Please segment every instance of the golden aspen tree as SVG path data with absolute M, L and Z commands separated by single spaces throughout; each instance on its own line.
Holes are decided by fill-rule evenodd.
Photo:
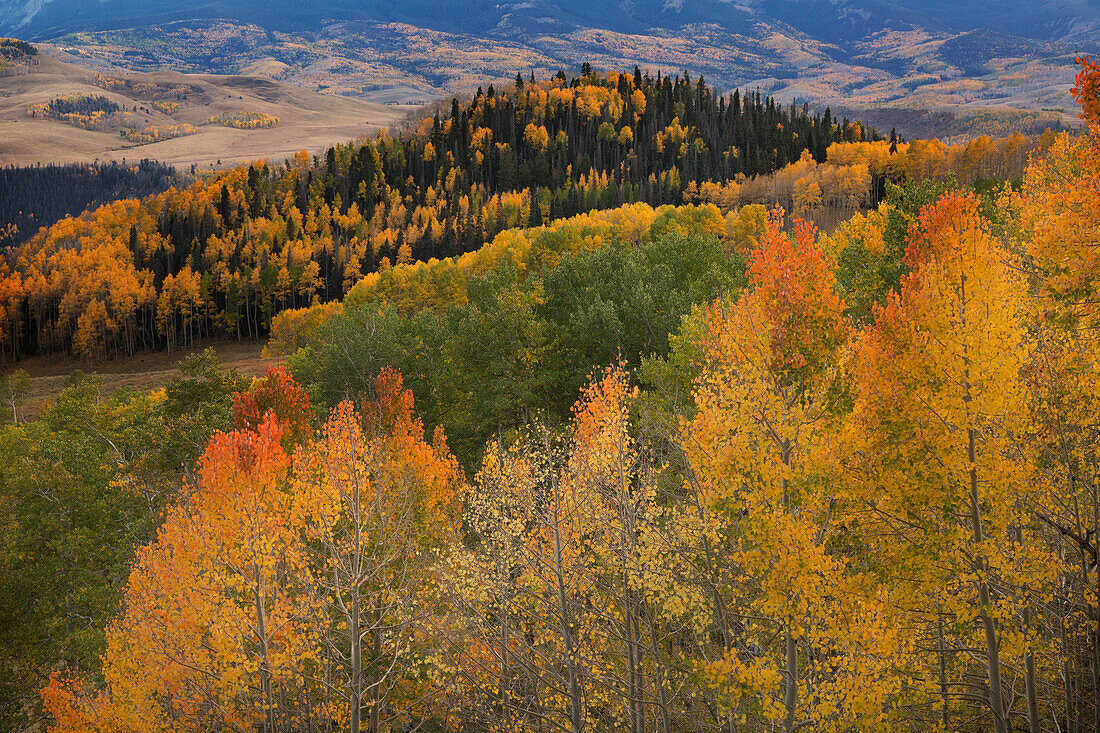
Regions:
M 1100 362 L 1100 342 L 1094 333 L 1100 317 L 1096 304 L 1100 259 L 1097 239 L 1100 233 L 1100 118 L 1097 114 L 1097 92 L 1100 67 L 1086 57 L 1078 60 L 1081 66 L 1074 89 L 1087 129 L 1078 136 L 1063 134 L 1054 138 L 1044 157 L 1031 161 L 1019 192 L 1005 199 L 1009 233 L 1020 247 L 1020 264 L 1030 274 L 1035 293 L 1031 333 L 1034 353 L 1027 374 L 1031 412 L 1030 429 L 1026 435 L 1044 493 L 1034 498 L 1033 513 L 1052 531 L 1051 547 L 1059 558 L 1059 576 L 1053 600 L 1053 636 L 1061 654 L 1059 669 L 1062 704 L 1058 716 L 1067 731 L 1100 727 L 1100 576 L 1096 562 L 1100 522 L 1100 461 L 1096 458 L 1100 434 L 1097 366 Z
M 626 375 L 619 366 L 596 378 L 576 405 L 570 441 L 564 457 L 544 439 L 507 448 L 490 446 L 469 501 L 468 523 L 477 532 L 479 547 L 455 568 L 451 581 L 466 615 L 469 640 L 459 649 L 460 668 L 464 668 L 469 710 L 495 730 L 539 730 L 543 720 L 566 730 L 617 728 L 633 731 L 674 730 L 672 694 L 662 652 L 663 633 L 647 587 L 647 552 L 641 543 L 644 525 L 650 520 L 653 489 L 628 432 Z
M 671 695 L 655 610 L 646 584 L 650 550 L 642 542 L 647 526 L 652 522 L 655 497 L 654 467 L 645 460 L 630 433 L 626 401 L 631 395 L 623 365 L 618 364 L 595 378 L 574 409 L 571 452 L 565 468 L 566 481 L 575 495 L 582 498 L 580 508 L 590 555 L 588 583 L 594 602 L 592 642 L 599 657 L 592 671 L 592 698 L 601 699 L 605 715 L 614 715 L 620 726 L 634 732 L 660 730 L 669 733 L 672 729 Z
M 407 719 L 417 711 L 416 702 L 440 683 L 423 670 L 438 641 L 427 633 L 442 553 L 457 541 L 459 504 L 463 485 L 460 469 L 437 431 L 434 445 L 424 441 L 422 425 L 413 412 L 412 396 L 396 373 L 385 371 L 378 377 L 376 400 L 364 406 L 362 415 L 347 401 L 337 406 L 318 439 L 296 458 L 295 505 L 304 518 L 304 534 L 313 551 L 310 572 L 320 592 L 321 618 L 332 620 L 318 630 L 326 659 L 333 669 L 331 694 L 344 699 L 342 716 L 353 733 L 386 731 L 396 717 Z
M 1003 671 L 1021 661 L 1027 645 L 1015 620 L 1027 600 L 1014 591 L 1018 588 L 1043 588 L 1052 559 L 1020 536 L 1033 530 L 1025 513 L 1031 481 L 1027 464 L 1013 454 L 1013 439 L 1022 430 L 1027 408 L 1018 374 L 1026 358 L 1022 317 L 1024 284 L 986 228 L 974 198 L 954 193 L 925 208 L 911 234 L 905 261 L 912 272 L 884 307 L 875 309 L 875 324 L 861 341 L 853 367 L 858 386 L 848 467 L 853 478 L 854 504 L 861 509 L 860 534 L 868 552 L 887 568 L 893 568 L 900 598 L 908 606 L 939 678 L 943 723 L 947 724 L 951 701 L 966 693 L 957 689 L 948 656 L 965 666 L 965 659 L 945 648 L 944 625 L 958 630 L 961 646 L 971 649 L 984 668 L 984 684 L 970 692 L 983 701 L 995 732 L 1011 731 L 1011 702 Z
M 682 530 L 693 531 L 694 556 L 705 570 L 702 591 L 681 593 L 681 599 L 706 600 L 723 645 L 700 661 L 701 671 L 725 714 L 727 731 L 749 715 L 772 721 L 786 731 L 809 726 L 817 730 L 845 730 L 855 722 L 868 729 L 887 729 L 907 676 L 894 665 L 901 641 L 892 633 L 889 592 L 869 586 L 832 539 L 846 516 L 818 462 L 829 453 L 838 364 L 850 338 L 828 261 L 816 243 L 813 227 L 797 221 L 793 240 L 782 232 L 777 212 L 750 258 L 751 287 L 736 303 L 716 303 L 711 313 L 702 371 L 695 392 L 697 415 L 682 427 L 681 441 L 688 459 L 689 514 L 680 519 Z
M 452 644 L 461 679 L 463 716 L 493 731 L 528 731 L 529 715 L 542 713 L 544 689 L 539 680 L 539 643 L 546 634 L 533 632 L 541 626 L 539 619 L 530 613 L 523 550 L 537 503 L 538 470 L 516 444 L 507 450 L 494 442 L 487 447 L 483 462 L 468 496 L 465 518 L 478 543 L 470 552 L 456 554 L 447 576 L 454 607 L 461 620 Z

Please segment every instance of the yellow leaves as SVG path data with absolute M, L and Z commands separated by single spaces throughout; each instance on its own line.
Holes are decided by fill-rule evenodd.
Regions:
M 212 116 L 207 120 L 207 124 L 216 125 L 246 130 L 255 129 L 276 127 L 281 121 L 278 116 L 260 112 L 224 112 L 220 115 Z
M 667 147 L 676 150 L 678 155 L 682 155 L 684 151 L 683 148 L 694 128 L 684 128 L 680 122 L 679 117 L 675 117 L 665 129 L 658 132 L 655 141 L 656 149 L 660 152 L 664 152 Z
M 982 431 L 995 423 L 1001 436 L 1019 426 L 1022 406 L 1018 370 L 1025 359 L 1020 309 L 1025 292 L 1017 274 L 1006 266 L 1003 254 L 981 225 L 974 202 L 944 201 L 922 215 L 922 233 L 912 240 L 906 258 L 913 271 L 898 299 L 876 314 L 876 326 L 866 340 L 856 367 L 865 387 L 866 410 L 873 410 L 881 419 L 920 423 L 923 428 L 915 432 L 929 455 L 954 454 L 952 469 L 960 476 L 971 468 L 965 454 L 965 433 L 970 426 Z M 982 442 L 977 448 L 987 471 L 999 472 L 1004 460 L 996 456 L 1004 448 Z M 915 445 L 914 439 L 890 439 L 894 446 Z M 884 436 L 894 435 L 898 426 L 874 431 Z M 893 449 L 884 445 L 882 456 Z
M 715 545 L 723 549 L 714 571 L 752 619 L 744 633 L 762 650 L 751 667 L 729 652 L 721 662 L 710 663 L 705 672 L 728 710 L 749 702 L 766 718 L 781 719 L 788 713 L 781 703 L 779 681 L 789 662 L 776 635 L 789 634 L 797 647 L 828 649 L 829 667 L 798 662 L 798 673 L 815 692 L 812 698 L 796 698 L 796 719 L 810 718 L 819 730 L 847 730 L 854 722 L 887 730 L 898 700 L 908 689 L 904 642 L 893 632 L 895 606 L 889 599 L 868 594 L 875 585 L 860 561 L 833 543 L 836 519 L 852 509 L 817 459 L 836 450 L 828 395 L 847 351 L 848 327 L 840 317 L 841 303 L 833 292 L 831 269 L 810 228 L 798 225 L 793 242 L 771 221 L 760 234 L 752 256 L 753 290 L 742 293 L 737 302 L 718 302 L 709 312 L 701 373 L 695 389 L 696 416 L 683 425 L 680 438 L 695 477 L 688 489 L 706 513 L 691 530 L 697 553 Z
M 885 253 L 886 247 L 883 237 L 888 215 L 886 205 L 882 204 L 878 209 L 864 214 L 856 214 L 844 222 L 829 235 L 822 238 L 822 247 L 831 258 L 836 259 L 849 247 L 861 246 L 874 257 L 882 257 Z
M 738 709 L 744 698 L 761 700 L 761 714 L 767 720 L 780 720 L 784 712 L 778 701 L 781 686 L 781 677 L 779 671 L 760 659 L 745 663 L 731 650 L 720 658 L 702 664 L 700 671 L 706 686 L 712 691 L 725 713 L 729 714 Z
M 524 130 L 524 137 L 528 144 L 537 151 L 545 151 L 549 142 L 549 135 L 547 129 L 543 126 L 537 126 L 530 122 Z
M 1042 296 L 1040 303 L 1048 316 L 1089 328 L 1099 320 L 1095 300 L 1100 260 L 1095 244 L 1100 233 L 1100 196 L 1096 193 L 1100 180 L 1100 145 L 1094 128 L 1081 136 L 1059 135 L 1045 157 L 1035 159 L 1025 175 L 1022 190 L 1010 200 L 1019 218 L 1019 236 L 1024 242 L 1041 278 Z

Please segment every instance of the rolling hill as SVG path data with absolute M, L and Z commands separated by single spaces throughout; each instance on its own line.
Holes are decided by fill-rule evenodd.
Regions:
M 303 149 L 316 153 L 338 141 L 350 141 L 403 119 L 407 111 L 400 107 L 326 95 L 262 77 L 239 75 L 228 76 L 183 74 L 169 70 L 134 75 L 92 72 L 41 54 L 33 73 L 0 78 L 0 163 L 15 165 L 57 162 L 78 162 L 153 159 L 178 166 L 221 166 L 264 158 L 282 160 Z M 53 100 L 78 97 L 102 99 L 119 109 L 90 125 L 78 119 L 32 116 L 31 112 Z M 251 116 L 279 120 L 272 126 L 243 130 L 239 121 Z

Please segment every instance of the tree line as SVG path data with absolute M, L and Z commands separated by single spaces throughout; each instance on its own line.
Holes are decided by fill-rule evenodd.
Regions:
M 0 168 L 0 219 L 5 228 L 0 231 L 0 251 L 32 238 L 43 227 L 49 227 L 65 217 L 77 216 L 89 209 L 117 199 L 143 197 L 163 191 L 180 181 L 173 168 L 154 161 L 143 160 L 138 163 L 53 164 L 23 167 L 7 166 Z

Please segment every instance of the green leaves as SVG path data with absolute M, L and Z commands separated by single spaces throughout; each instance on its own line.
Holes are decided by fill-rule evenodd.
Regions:
M 138 395 L 123 389 L 106 398 L 97 378 L 75 373 L 69 385 L 36 421 L 0 428 L 0 557 L 0 658 L 0 689 L 7 690 L 0 712 L 0 728 L 15 724 L 37 708 L 38 696 L 50 669 L 60 663 L 97 675 L 108 620 L 118 611 L 118 599 L 137 545 L 147 542 L 161 521 L 163 508 L 179 493 L 184 478 L 214 431 L 228 425 L 233 392 L 245 385 L 239 374 L 220 372 L 212 351 L 188 359 L 164 393 Z
M 577 394 L 597 368 L 621 359 L 634 368 L 645 358 L 659 358 L 669 354 L 669 338 L 692 307 L 741 288 L 745 280 L 744 263 L 738 255 L 727 256 L 718 238 L 678 232 L 692 228 L 692 208 L 683 220 L 667 215 L 655 230 L 667 232 L 635 247 L 617 239 L 569 255 L 574 246 L 558 240 L 565 234 L 541 233 L 536 239 L 534 257 L 557 263 L 539 275 L 523 275 L 509 259 L 484 274 L 472 276 L 466 286 L 468 302 L 404 317 L 392 306 L 367 303 L 327 320 L 309 346 L 290 358 L 293 373 L 328 407 L 347 397 L 369 394 L 371 382 L 384 366 L 402 371 L 430 427 L 444 425 L 453 450 L 468 469 L 475 465 L 489 436 L 514 432 L 540 410 L 548 410 L 555 422 L 567 416 Z

